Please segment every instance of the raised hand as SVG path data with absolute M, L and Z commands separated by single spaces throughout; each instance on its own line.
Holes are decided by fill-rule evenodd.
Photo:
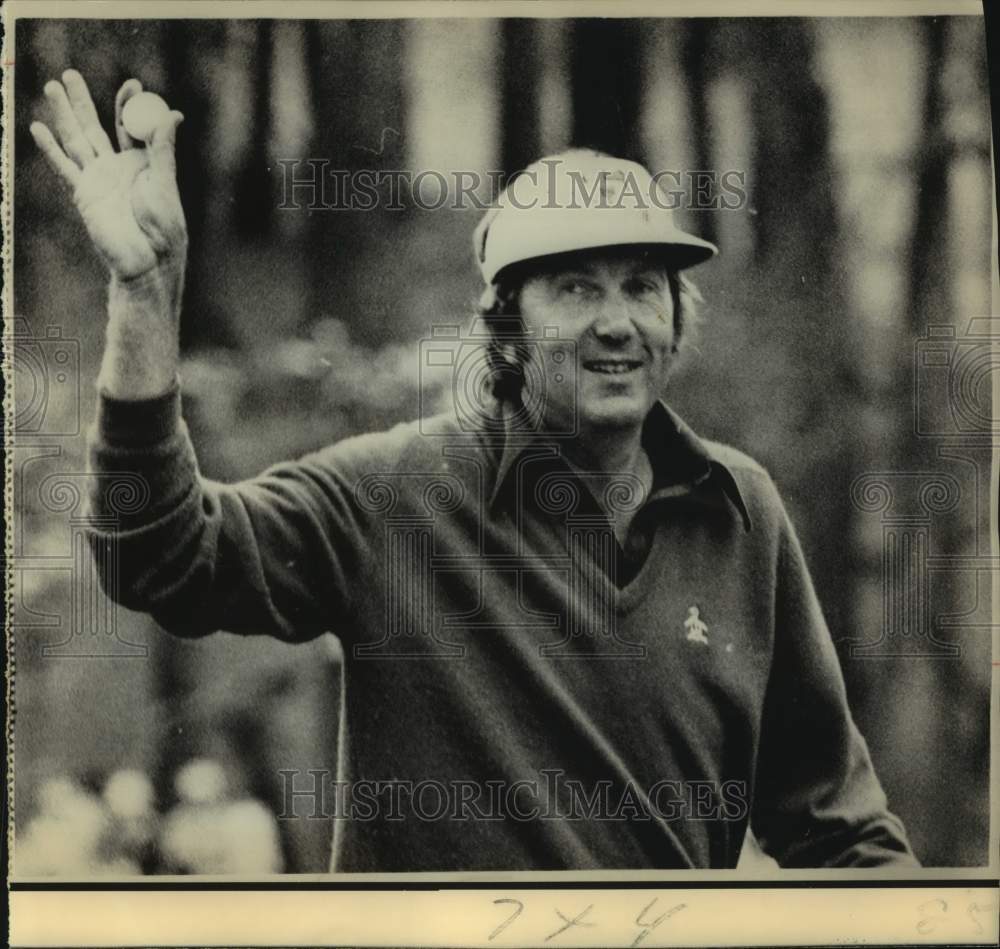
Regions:
M 116 152 L 101 124 L 86 83 L 76 70 L 64 71 L 61 83 L 55 80 L 46 83 L 45 94 L 52 108 L 56 135 L 42 122 L 31 123 L 30 132 L 49 163 L 72 190 L 74 202 L 89 235 L 114 276 L 124 281 L 145 275 L 166 262 L 182 269 L 187 245 L 186 225 L 177 187 L 174 148 L 177 127 L 184 116 L 172 110 L 154 130 L 146 148 L 138 148 L 121 123 L 124 103 L 143 88 L 137 79 L 128 79 L 117 93 L 115 107 L 115 127 L 120 151 Z

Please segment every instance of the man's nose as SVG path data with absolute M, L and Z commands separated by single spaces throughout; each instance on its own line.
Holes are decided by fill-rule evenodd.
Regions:
M 627 301 L 619 297 L 610 297 L 602 302 L 600 312 L 596 317 L 593 324 L 593 330 L 598 337 L 606 339 L 623 340 L 630 338 L 637 332 L 632 308 Z

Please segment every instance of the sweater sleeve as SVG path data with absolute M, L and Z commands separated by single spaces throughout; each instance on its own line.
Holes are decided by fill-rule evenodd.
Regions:
M 801 547 L 788 517 L 784 513 L 777 568 L 774 659 L 765 699 L 752 825 L 762 847 L 784 867 L 917 867 L 901 821 L 888 810 L 886 797 L 874 772 L 867 746 L 851 717 L 839 661 L 810 578 Z
M 273 467 L 257 478 L 229 485 L 202 478 L 181 412 L 177 388 L 164 396 L 142 401 L 120 401 L 101 394 L 96 424 L 89 434 L 91 541 L 103 590 L 124 607 L 148 613 L 164 628 L 177 636 L 194 637 L 221 630 L 244 634 L 269 634 L 290 642 L 314 638 L 348 615 L 350 604 L 350 577 L 355 576 L 358 527 L 348 484 L 327 461 L 315 456 Z

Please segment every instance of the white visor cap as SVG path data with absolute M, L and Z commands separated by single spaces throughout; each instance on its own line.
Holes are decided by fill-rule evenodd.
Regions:
M 508 183 L 495 206 L 485 213 L 474 233 L 475 252 L 485 283 L 492 284 L 501 270 L 513 264 L 566 252 L 615 246 L 646 245 L 661 246 L 672 268 L 683 269 L 706 261 L 719 252 L 714 244 L 681 230 L 672 222 L 670 180 L 659 182 L 641 164 L 591 151 L 575 150 L 541 159 L 526 168 Z

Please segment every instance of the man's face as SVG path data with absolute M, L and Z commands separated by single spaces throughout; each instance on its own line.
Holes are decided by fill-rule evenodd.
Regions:
M 545 395 L 526 390 L 525 401 L 544 398 L 544 415 L 550 429 L 566 431 L 575 405 L 578 430 L 639 430 L 652 405 L 662 396 L 673 359 L 674 329 L 674 304 L 665 266 L 638 251 L 607 249 L 563 255 L 525 281 L 520 296 L 520 311 L 527 333 L 540 340 L 546 327 L 556 327 L 559 339 L 575 342 L 576 358 L 559 365 L 545 358 Z

